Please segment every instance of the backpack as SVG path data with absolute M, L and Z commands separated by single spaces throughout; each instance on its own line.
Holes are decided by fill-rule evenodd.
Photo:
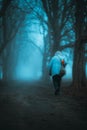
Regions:
M 64 60 L 61 60 L 61 67 L 60 71 L 59 76 L 62 77 L 66 74 L 65 65 Z

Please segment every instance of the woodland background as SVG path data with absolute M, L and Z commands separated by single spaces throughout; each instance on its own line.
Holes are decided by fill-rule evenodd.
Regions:
M 50 59 L 57 50 L 61 50 L 64 52 L 66 59 L 67 57 L 68 64 L 66 68 L 67 74 L 65 78 L 64 76 L 64 79 L 70 81 L 73 86 L 73 88 L 80 88 L 84 86 L 87 86 L 87 54 L 87 0 L 52 0 L 0 0 L 0 76 L 1 80 L 5 81 L 12 80 L 16 80 L 39 81 L 48 82 L 50 79 L 48 73 L 48 64 Z

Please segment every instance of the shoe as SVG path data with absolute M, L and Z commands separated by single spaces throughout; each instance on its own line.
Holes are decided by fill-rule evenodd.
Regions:
M 55 92 L 55 95 L 59 95 L 59 91 L 57 89 Z

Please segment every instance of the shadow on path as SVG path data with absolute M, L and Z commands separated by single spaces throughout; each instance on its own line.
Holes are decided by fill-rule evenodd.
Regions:
M 0 130 L 4 130 L 8 129 L 15 130 L 23 130 L 27 129 L 32 130 L 40 130 L 38 129 L 44 130 L 48 129 L 53 130 L 53 129 L 66 130 L 72 130 L 76 129 L 83 130 L 87 130 L 87 101 L 85 98 L 84 100 L 79 98 L 80 99 L 76 99 L 73 97 L 68 95 L 64 95 L 62 92 L 61 95 L 57 96 L 54 95 L 52 86 L 43 84 L 28 84 L 22 83 L 14 84 L 16 83 L 11 83 L 9 84 L 5 83 L 0 86 Z

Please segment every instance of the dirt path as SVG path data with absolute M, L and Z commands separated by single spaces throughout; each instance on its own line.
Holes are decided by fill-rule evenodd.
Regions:
M 38 129 L 45 130 L 47 129 L 54 130 L 52 129 L 67 130 L 67 129 L 72 130 L 76 129 L 83 130 L 87 130 L 87 103 L 86 105 L 87 101 L 86 99 L 75 98 L 67 95 L 64 95 L 63 92 L 60 96 L 56 96 L 54 95 L 52 86 L 48 85 L 34 84 L 25 84 L 9 85 L 5 84 L 1 86 L 0 87 L 0 130 L 4 130 L 8 129 L 15 130 L 23 130 L 27 129 L 32 130 L 40 130 Z

